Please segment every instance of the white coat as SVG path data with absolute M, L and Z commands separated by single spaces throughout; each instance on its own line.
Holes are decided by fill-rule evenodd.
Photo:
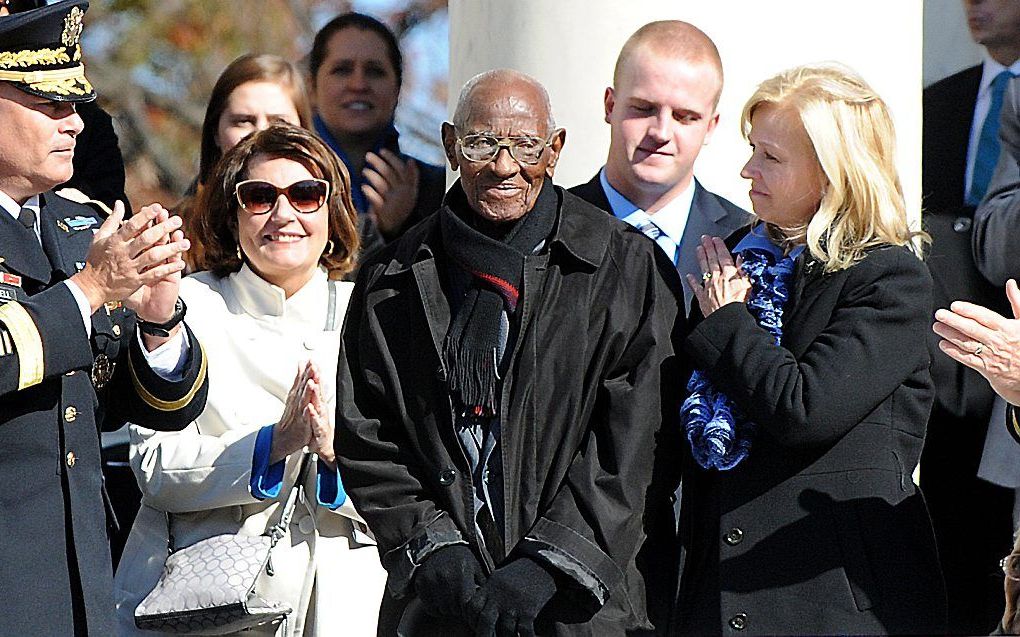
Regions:
M 119 635 L 152 635 L 134 628 L 133 609 L 158 581 L 167 553 L 166 511 L 172 512 L 176 546 L 186 546 L 215 535 L 240 531 L 257 536 L 277 522 L 290 489 L 296 479 L 301 453 L 290 456 L 278 499 L 261 501 L 252 496 L 249 489 L 254 447 L 258 429 L 277 421 L 300 363 L 311 357 L 321 370 L 331 415 L 335 404 L 334 388 L 342 322 L 353 284 L 337 281 L 335 330 L 327 331 L 328 282 L 325 272 L 318 269 L 311 281 L 287 300 L 282 289 L 267 283 L 247 267 L 222 279 L 203 272 L 183 279 L 180 294 L 188 306 L 187 321 L 205 348 L 210 384 L 208 403 L 200 417 L 182 432 L 162 433 L 131 425 L 131 465 L 142 492 L 142 503 L 114 578 Z M 266 598 L 287 602 L 294 610 L 288 620 L 286 635 L 374 635 L 386 575 L 366 526 L 349 501 L 334 512 L 317 504 L 314 464 L 306 485 L 307 499 L 298 502 L 287 536 L 278 543 L 271 556 L 275 570 Z

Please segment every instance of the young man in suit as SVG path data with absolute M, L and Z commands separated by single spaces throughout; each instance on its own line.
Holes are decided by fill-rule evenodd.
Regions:
M 707 35 L 687 22 L 671 20 L 645 24 L 627 40 L 617 60 L 612 87 L 605 91 L 605 121 L 611 125 L 611 142 L 606 164 L 589 182 L 572 188 L 571 192 L 638 228 L 652 239 L 667 253 L 681 274 L 701 276 L 694 251 L 701 235 L 726 236 L 749 221 L 748 213 L 727 200 L 704 189 L 693 176 L 694 165 L 701 148 L 708 143 L 720 117 L 716 110 L 723 83 L 722 65 L 717 48 Z M 683 280 L 686 305 L 690 307 L 692 292 Z
M 924 224 L 933 241 L 927 261 L 934 280 L 935 308 L 946 307 L 954 300 L 965 300 L 1004 311 L 1001 291 L 982 277 L 971 253 L 972 234 L 977 224 L 973 209 L 987 193 L 999 150 L 997 131 L 1004 90 L 1010 75 L 1020 72 L 1020 4 L 1012 0 L 964 0 L 971 35 L 986 51 L 983 62 L 933 84 L 923 92 L 923 164 Z M 977 477 L 994 397 L 992 389 L 978 373 L 954 361 L 939 350 L 935 333 L 928 336 L 936 394 L 921 462 L 921 484 L 932 516 L 948 593 L 950 631 L 959 634 L 985 634 L 993 628 L 1002 614 L 1001 575 L 996 562 L 1011 546 L 1013 492 Z
M 0 17 L 0 203 L 0 597 L 6 604 L 0 619 L 1 635 L 113 635 L 113 584 L 97 429 L 119 427 L 126 419 L 163 430 L 183 428 L 203 410 L 208 385 L 203 350 L 182 322 L 186 310 L 178 295 L 183 252 L 190 246 L 179 230 L 180 220 L 153 204 L 124 223 L 121 206 L 104 222 L 92 208 L 58 197 L 52 190 L 71 176 L 76 139 L 84 126 L 75 105 L 96 99 L 81 62 L 80 40 L 87 1 L 68 0 L 40 8 Z

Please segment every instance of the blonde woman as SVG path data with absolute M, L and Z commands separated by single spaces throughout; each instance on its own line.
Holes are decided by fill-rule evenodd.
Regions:
M 894 159 L 894 132 L 887 106 L 855 72 L 835 64 L 794 68 L 762 82 L 743 110 L 741 127 L 753 150 L 740 175 L 750 180 L 755 222 L 726 241 L 705 237 L 697 251 L 704 276 L 692 281 L 702 318 L 684 342 L 694 368 L 682 414 L 691 460 L 684 482 L 682 534 L 686 553 L 674 628 L 678 634 L 815 634 L 944 633 L 945 595 L 925 503 L 910 478 L 920 454 L 933 394 L 924 335 L 931 317 L 931 280 L 917 250 L 920 238 L 908 222 Z

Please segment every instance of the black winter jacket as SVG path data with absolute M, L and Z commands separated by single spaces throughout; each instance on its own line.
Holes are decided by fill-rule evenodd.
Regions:
M 502 390 L 501 411 L 505 506 L 504 550 L 509 559 L 529 555 L 557 574 L 560 591 L 543 613 L 548 622 L 537 626 L 541 634 L 624 634 L 651 629 L 674 591 L 669 566 L 675 545 L 671 498 L 673 485 L 664 466 L 679 464 L 657 452 L 657 438 L 674 435 L 680 389 L 672 343 L 682 325 L 682 291 L 675 270 L 654 243 L 621 222 L 557 187 L 561 207 L 554 232 L 543 252 L 526 258 L 522 300 L 518 306 L 518 334 Z M 347 318 L 339 368 L 336 448 L 344 486 L 374 532 L 389 576 L 388 593 L 397 599 L 407 596 L 416 567 L 439 547 L 467 542 L 489 572 L 497 565 L 475 539 L 470 468 L 454 432 L 454 416 L 440 352 L 451 320 L 438 215 L 432 215 L 362 268 Z M 392 620 L 392 605 L 383 602 L 382 624 Z M 675 443 L 658 447 L 668 454 L 676 453 Z

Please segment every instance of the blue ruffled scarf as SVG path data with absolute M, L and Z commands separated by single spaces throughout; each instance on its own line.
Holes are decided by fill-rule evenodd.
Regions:
M 681 407 L 681 419 L 695 459 L 701 467 L 707 469 L 730 470 L 748 456 L 757 426 L 745 417 L 734 402 L 724 393 L 716 389 L 704 373 L 696 369 L 687 384 L 689 395 Z M 782 250 L 767 238 L 764 225 L 756 225 L 739 243 L 733 251 L 741 256 L 743 263 L 742 268 L 748 275 L 753 285 L 748 307 L 758 324 L 772 335 L 777 345 L 781 343 L 784 307 L 789 298 L 789 286 L 794 270 L 794 261 L 803 249 L 800 245 L 784 258 Z

